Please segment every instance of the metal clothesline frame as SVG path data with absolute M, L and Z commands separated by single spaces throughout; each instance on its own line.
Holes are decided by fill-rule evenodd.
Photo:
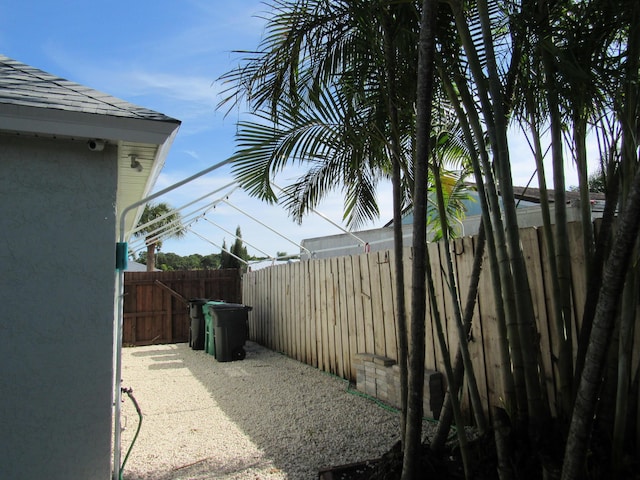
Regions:
M 228 158 L 175 183 L 128 206 L 120 213 L 117 251 L 122 255 L 128 255 L 128 247 L 126 241 L 131 235 L 145 227 L 161 220 L 225 189 L 236 185 L 232 190 L 216 200 L 198 208 L 186 215 L 187 221 L 186 226 L 182 220 L 184 229 L 205 241 L 227 252 L 235 258 L 248 265 L 249 263 L 193 230 L 193 225 L 202 219 L 225 231 L 229 232 L 206 218 L 207 213 L 222 202 L 297 247 L 312 257 L 312 252 L 303 245 L 295 242 L 235 205 L 229 202 L 228 198 L 236 189 L 240 188 L 235 181 L 206 194 L 171 211 L 154 220 L 125 232 L 125 222 L 128 214 L 139 207 L 224 166 L 232 162 L 232 158 Z M 114 390 L 113 394 L 114 406 L 114 436 L 112 480 L 119 480 L 121 465 L 121 411 L 122 393 L 121 389 L 124 288 L 124 262 L 120 262 L 117 269 L 116 285 L 117 291 L 117 302 L 116 321 L 114 327 Z M 359 246 L 366 248 L 368 244 L 321 213 L 314 209 L 308 209 L 343 232 L 348 234 L 359 242 Z M 163 239 L 180 228 L 175 221 L 168 226 L 159 227 L 153 234 L 158 233 L 153 239 Z M 268 256 L 270 260 L 274 261 L 280 257 L 274 257 L 246 242 L 251 247 Z M 277 185 L 272 184 L 280 191 L 286 195 L 285 191 Z M 141 238 L 142 245 L 146 244 L 145 239 Z M 289 254 L 286 258 L 293 258 Z M 134 244 L 138 244 L 137 239 Z

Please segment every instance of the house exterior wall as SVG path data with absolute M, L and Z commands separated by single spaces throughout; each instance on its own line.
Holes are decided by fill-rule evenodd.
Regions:
M 100 152 L 90 152 L 83 141 L 0 134 L 0 267 L 0 303 L 2 310 L 0 321 L 0 422 L 3 426 L 0 441 L 0 478 L 25 479 L 105 479 L 110 477 L 112 417 L 113 328 L 115 285 L 115 205 L 117 182 L 116 148 L 111 146 Z

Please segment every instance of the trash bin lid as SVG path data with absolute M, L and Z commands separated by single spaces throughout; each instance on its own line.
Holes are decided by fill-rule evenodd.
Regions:
M 233 303 L 229 303 L 222 301 L 210 301 L 205 303 L 210 309 L 219 310 L 233 309 L 237 310 L 242 309 L 249 311 L 251 311 L 253 307 L 242 304 Z
M 197 305 L 202 305 L 206 304 L 209 300 L 208 298 L 192 298 L 188 300 L 189 302 Z

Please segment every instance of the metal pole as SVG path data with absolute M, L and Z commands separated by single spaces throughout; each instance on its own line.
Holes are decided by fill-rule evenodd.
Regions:
M 310 207 L 308 207 L 309 210 L 322 218 L 343 232 L 349 235 L 359 242 L 361 246 L 365 246 L 366 242 L 355 235 L 351 232 L 345 229 L 340 225 L 333 221 L 325 215 L 318 211 Z M 274 186 L 285 195 L 288 195 L 287 192 L 277 185 L 273 183 L 271 184 Z
M 311 257 L 311 252 L 305 247 L 301 245 L 296 243 L 275 230 L 254 217 L 232 204 L 227 200 L 222 200 L 222 202 L 228 205 L 237 211 L 243 214 L 266 228 L 277 235 L 296 246 L 307 252 Z
M 219 248 L 246 265 L 250 264 L 245 260 L 239 257 L 231 252 L 227 249 L 221 247 L 205 237 L 192 230 L 191 229 L 191 233 L 197 236 L 203 240 L 218 248 Z
M 271 261 L 275 258 L 271 256 L 271 255 L 248 242 L 240 237 L 239 237 L 233 233 L 232 233 L 204 216 L 203 219 L 204 220 L 214 226 L 233 236 L 235 239 L 239 239 L 259 252 L 267 256 Z
M 128 232 L 130 235 L 135 233 L 154 223 L 158 222 L 171 215 L 176 212 L 178 212 L 200 201 L 221 191 L 234 185 L 235 181 L 228 184 L 204 195 L 194 200 L 172 210 L 142 225 L 140 225 Z M 230 191 L 224 196 L 228 196 L 235 191 L 239 187 L 237 186 Z
M 115 358 L 114 373 L 114 452 L 112 478 L 114 480 L 119 480 L 121 457 L 121 407 L 122 395 L 121 397 L 122 349 L 123 313 L 124 291 L 124 270 L 118 270 L 117 283 L 118 298 L 117 299 L 117 320 L 116 325 L 114 353 Z M 125 243 L 125 222 L 127 214 L 136 208 L 219 168 L 230 163 L 233 159 L 229 158 L 197 173 L 185 179 L 129 205 L 120 213 L 119 236 L 119 243 Z

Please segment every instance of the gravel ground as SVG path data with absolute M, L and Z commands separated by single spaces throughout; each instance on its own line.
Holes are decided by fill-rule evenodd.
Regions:
M 319 469 L 379 457 L 399 439 L 399 415 L 356 393 L 345 381 L 248 341 L 246 360 L 222 363 L 201 351 L 193 351 L 185 344 L 123 348 L 122 386 L 131 387 L 144 415 L 141 431 L 126 464 L 124 475 L 125 480 L 246 479 L 317 479 Z M 123 458 L 136 430 L 137 415 L 131 401 L 123 395 L 122 423 L 125 428 L 122 437 Z

